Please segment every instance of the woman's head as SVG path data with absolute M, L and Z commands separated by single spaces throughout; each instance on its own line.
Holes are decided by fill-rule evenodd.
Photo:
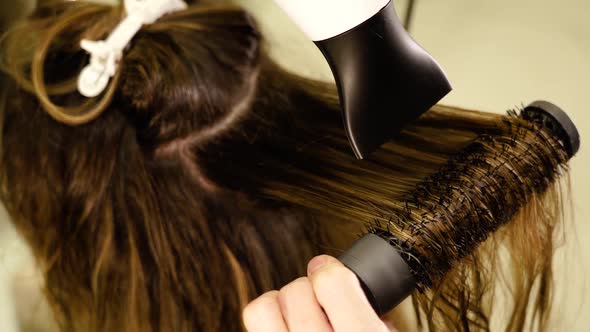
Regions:
M 240 330 L 239 313 L 247 301 L 304 273 L 307 260 L 317 253 L 337 254 L 353 241 L 367 221 L 388 219 L 387 209 L 399 205 L 406 193 L 425 177 L 432 174 L 480 133 L 503 134 L 505 117 L 437 106 L 364 162 L 354 158 L 341 125 L 335 86 L 290 74 L 273 63 L 265 53 L 262 38 L 252 18 L 241 9 L 211 1 L 192 1 L 188 9 L 164 16 L 155 23 L 142 28 L 124 52 L 119 68 L 103 95 L 91 100 L 78 94 L 75 84 L 81 69 L 88 63 L 88 55 L 80 47 L 80 39 L 103 40 L 125 15 L 122 8 L 75 1 L 43 1 L 29 19 L 16 26 L 2 39 L 2 68 L 7 75 L 2 112 L 2 139 L 0 155 L 0 196 L 20 232 L 31 245 L 46 279 L 46 294 L 64 330 L 187 331 Z
M 3 68 L 10 77 L 4 91 L 8 97 L 3 107 L 2 198 L 17 226 L 31 244 L 46 276 L 47 294 L 61 324 L 68 330 L 217 330 L 240 327 L 239 318 L 232 316 L 248 298 L 280 280 L 267 271 L 253 280 L 235 280 L 243 265 L 257 264 L 254 258 L 270 266 L 268 248 L 249 238 L 252 231 L 241 226 L 251 219 L 276 219 L 275 224 L 289 230 L 299 217 L 253 208 L 254 203 L 237 193 L 226 193 L 202 171 L 196 152 L 219 139 L 245 117 L 252 107 L 261 65 L 261 39 L 255 24 L 248 14 L 237 8 L 197 2 L 187 10 L 164 17 L 154 24 L 143 28 L 126 51 L 117 73 L 104 95 L 94 99 L 83 98 L 76 91 L 76 76 L 89 59 L 79 45 L 81 38 L 100 39 L 105 37 L 124 15 L 121 8 L 79 2 L 52 1 L 41 3 L 30 19 L 10 32 L 3 41 Z M 233 253 L 241 240 L 252 245 L 251 252 Z M 249 286 L 243 295 L 230 286 L 239 282 Z M 292 238 L 303 237 L 304 230 L 292 229 Z M 227 235 L 230 226 L 240 233 Z M 311 256 L 304 247 L 301 254 Z

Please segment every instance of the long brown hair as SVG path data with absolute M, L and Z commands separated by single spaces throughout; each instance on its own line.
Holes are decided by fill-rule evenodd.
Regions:
M 368 221 L 388 219 L 378 207 L 394 205 L 423 178 L 430 175 L 482 133 L 500 134 L 508 130 L 499 124 L 515 118 L 437 106 L 367 160 L 358 162 L 351 152 L 341 126 L 336 90 L 332 85 L 299 77 L 280 68 L 265 53 L 261 36 L 252 18 L 240 8 L 195 0 L 187 10 L 165 16 L 156 23 L 144 27 L 134 39 L 106 93 L 95 99 L 84 99 L 75 91 L 76 76 L 89 59 L 79 46 L 80 39 L 103 39 L 124 14 L 121 8 L 58 0 L 42 2 L 30 18 L 10 31 L 2 41 L 2 68 L 10 77 L 2 110 L 2 149 L 0 157 L 0 195 L 16 226 L 31 246 L 46 278 L 45 292 L 63 331 L 239 331 L 241 308 L 254 297 L 304 274 L 306 261 L 318 253 L 337 254 L 353 241 Z M 536 249 L 551 247 L 552 237 L 542 233 L 532 242 Z M 552 250 L 543 251 L 544 267 L 550 269 Z M 530 288 L 536 277 L 516 286 Z M 444 281 L 432 286 L 435 290 L 450 284 Z M 518 327 L 527 317 L 514 316 Z M 472 319 L 473 328 L 481 326 L 481 320 Z M 483 250 L 477 257 L 486 260 Z

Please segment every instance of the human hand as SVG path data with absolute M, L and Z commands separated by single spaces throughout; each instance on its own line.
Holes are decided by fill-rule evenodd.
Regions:
M 271 291 L 262 295 L 247 305 L 243 312 L 243 320 L 248 332 L 384 332 L 397 331 L 392 326 L 378 317 L 363 292 L 357 277 L 339 261 L 334 257 L 324 255 L 313 258 L 308 264 L 307 277 L 299 278 L 285 286 L 279 291 Z

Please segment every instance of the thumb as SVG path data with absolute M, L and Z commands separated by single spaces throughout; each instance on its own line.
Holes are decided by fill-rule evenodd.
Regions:
M 386 326 L 377 315 L 371 306 L 362 289 L 359 281 L 355 274 L 336 258 L 326 255 L 322 255 L 314 258 L 309 262 L 307 272 L 313 288 L 317 301 L 324 311 L 330 322 L 334 331 L 384 331 Z
M 393 323 L 388 319 L 384 319 L 381 321 L 383 321 L 390 332 L 398 332 L 398 331 L 395 327 Z
M 328 264 L 336 264 L 343 265 L 339 260 L 331 256 L 327 255 L 321 255 L 313 258 L 308 264 L 307 269 L 307 273 L 308 277 L 312 275 L 312 274 Z

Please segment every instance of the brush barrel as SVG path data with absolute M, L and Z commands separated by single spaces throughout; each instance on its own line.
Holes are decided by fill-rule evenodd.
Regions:
M 441 253 L 431 257 L 437 257 L 430 260 L 426 257 L 420 257 L 418 253 L 409 253 L 413 248 L 406 248 L 402 253 L 395 249 L 403 247 L 398 240 L 384 228 L 376 230 L 377 235 L 372 233 L 364 236 L 339 258 L 341 262 L 356 274 L 359 279 L 364 292 L 376 313 L 382 315 L 388 312 L 404 300 L 417 288 L 424 289 L 430 286 L 429 274 L 433 271 L 447 271 L 452 267 L 452 263 L 444 259 L 445 255 Z M 567 159 L 572 158 L 578 151 L 580 144 L 579 134 L 574 124 L 564 111 L 555 105 L 545 101 L 536 101 L 524 109 L 520 116 L 524 119 L 537 124 L 544 128 L 549 129 L 556 139 L 560 141 L 562 147 L 567 154 Z M 485 234 L 489 234 L 506 222 L 517 212 L 520 207 L 500 204 L 498 208 L 496 199 L 503 197 L 506 193 L 504 189 L 499 189 L 485 197 L 489 202 L 483 206 L 497 206 L 487 211 L 482 211 L 481 218 L 489 214 L 494 215 L 495 223 L 488 221 L 490 227 Z M 449 232 L 440 236 L 454 236 L 454 243 L 469 244 L 469 250 L 477 247 L 487 236 L 478 237 L 469 232 L 456 234 Z M 457 214 L 452 218 L 458 218 L 454 222 L 460 223 L 464 215 Z M 467 223 L 456 226 L 465 230 L 471 229 Z M 449 175 L 458 169 L 446 169 L 444 175 Z M 418 268 L 416 264 L 422 267 L 430 266 L 433 270 Z M 466 195 L 457 195 L 450 199 L 455 200 Z M 462 187 L 458 181 L 455 186 Z M 429 190 L 426 192 L 437 192 L 437 190 Z M 430 208 L 437 208 L 436 203 Z M 468 183 L 462 186 L 472 186 Z M 436 219 L 432 222 L 442 222 Z M 444 224 L 450 224 L 448 219 Z M 419 257 L 416 262 L 414 257 Z M 511 172 L 516 170 L 511 168 Z

